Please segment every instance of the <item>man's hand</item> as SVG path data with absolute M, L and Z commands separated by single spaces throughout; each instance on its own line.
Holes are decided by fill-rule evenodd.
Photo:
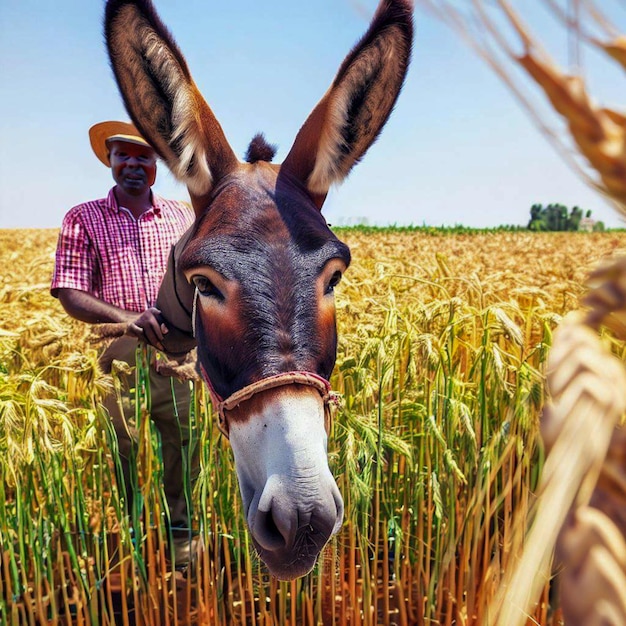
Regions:
M 153 346 L 164 352 L 164 347 L 162 343 L 164 337 L 168 332 L 167 326 L 161 321 L 161 313 L 159 309 L 152 307 L 147 309 L 136 318 L 128 324 L 126 331 L 127 335 L 135 337 Z

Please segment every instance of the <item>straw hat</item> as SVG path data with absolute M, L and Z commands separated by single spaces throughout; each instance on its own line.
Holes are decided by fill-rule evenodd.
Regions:
M 112 141 L 122 141 L 152 148 L 148 142 L 142 137 L 134 125 L 130 123 L 117 121 L 105 121 L 94 125 L 89 130 L 90 143 L 93 150 L 98 159 L 108 167 L 110 168 L 108 143 Z

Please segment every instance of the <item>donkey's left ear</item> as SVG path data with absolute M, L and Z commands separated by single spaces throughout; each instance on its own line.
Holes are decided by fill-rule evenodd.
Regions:
M 412 0 L 381 0 L 368 31 L 343 62 L 331 87 L 314 109 L 302 127 L 282 167 L 302 182 L 320 207 L 331 185 L 342 181 L 375 140 L 389 117 L 403 84 L 408 67 L 413 37 Z

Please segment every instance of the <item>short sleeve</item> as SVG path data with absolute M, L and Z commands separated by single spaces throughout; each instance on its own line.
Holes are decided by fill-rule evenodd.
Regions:
M 54 297 L 58 297 L 58 289 L 63 288 L 70 288 L 88 292 L 97 296 L 94 280 L 97 262 L 94 248 L 88 233 L 81 219 L 81 213 L 78 206 L 66 214 L 61 227 L 56 250 L 54 272 L 51 287 L 51 293 Z

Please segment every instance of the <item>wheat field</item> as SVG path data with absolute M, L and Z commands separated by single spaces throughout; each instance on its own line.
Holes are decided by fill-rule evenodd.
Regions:
M 98 346 L 86 325 L 71 320 L 49 293 L 57 231 L 53 230 L 0 230 L 0 511 L 0 624 L 147 624 L 229 624 L 483 625 L 506 570 L 517 559 L 545 457 L 538 430 L 545 389 L 545 365 L 554 330 L 566 313 L 579 308 L 586 275 L 603 259 L 614 256 L 626 243 L 625 233 L 448 232 L 424 229 L 344 230 L 337 233 L 352 249 L 353 263 L 336 292 L 339 341 L 337 365 L 331 383 L 344 397 L 329 442 L 330 462 L 347 507 L 343 529 L 330 543 L 312 574 L 289 584 L 270 579 L 254 554 L 245 528 L 230 448 L 214 425 L 208 398 L 197 384 L 192 416 L 202 471 L 191 497 L 202 548 L 195 568 L 171 574 L 164 559 L 163 495 L 159 485 L 158 440 L 146 420 L 140 465 L 143 511 L 132 527 L 120 512 L 115 481 L 115 442 L 99 402 L 113 381 L 97 369 Z M 527 624 L 562 625 L 557 585 L 548 579 Z M 603 340 L 618 357 L 624 357 L 624 344 L 604 333 Z

